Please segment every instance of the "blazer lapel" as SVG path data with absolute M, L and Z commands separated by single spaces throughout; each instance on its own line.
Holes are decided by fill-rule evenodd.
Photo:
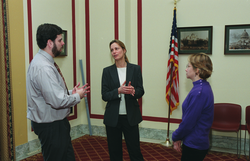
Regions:
M 132 79 L 133 73 L 134 72 L 133 67 L 130 63 L 127 63 L 127 67 L 126 78 L 126 85 L 128 85 L 129 81 L 133 80 Z
M 110 73 L 111 76 L 114 83 L 114 86 L 118 88 L 119 86 L 120 88 L 120 84 L 117 70 L 115 63 L 111 68 Z

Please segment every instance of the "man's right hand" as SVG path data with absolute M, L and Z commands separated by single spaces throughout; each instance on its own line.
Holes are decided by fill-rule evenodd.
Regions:
M 72 89 L 76 92 L 74 93 L 78 93 L 81 99 L 83 99 L 81 98 L 88 96 L 86 94 L 90 92 L 90 85 L 89 87 L 87 82 L 85 85 L 79 88 L 78 87 L 79 85 L 74 87 L 74 89 Z

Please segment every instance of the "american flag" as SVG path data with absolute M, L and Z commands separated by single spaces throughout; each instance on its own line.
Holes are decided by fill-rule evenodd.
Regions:
M 171 36 L 170 40 L 169 55 L 168 66 L 167 70 L 166 87 L 166 100 L 170 106 L 170 114 L 172 114 L 172 111 L 176 109 L 179 104 L 179 82 L 178 63 L 178 44 L 177 33 L 176 14 L 176 8 L 174 8 L 174 14 L 172 28 Z

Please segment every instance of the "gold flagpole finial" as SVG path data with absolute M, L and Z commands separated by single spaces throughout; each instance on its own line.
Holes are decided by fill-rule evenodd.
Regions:
M 177 0 L 174 0 L 174 6 L 176 9 L 176 6 Z

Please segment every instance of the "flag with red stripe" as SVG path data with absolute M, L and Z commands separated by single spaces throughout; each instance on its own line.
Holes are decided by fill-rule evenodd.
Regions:
M 170 114 L 172 114 L 172 111 L 176 109 L 179 104 L 179 82 L 178 63 L 178 45 L 177 32 L 176 13 L 176 8 L 174 8 L 173 20 L 171 36 L 170 40 L 169 55 L 167 72 L 166 85 L 166 100 L 170 106 Z

